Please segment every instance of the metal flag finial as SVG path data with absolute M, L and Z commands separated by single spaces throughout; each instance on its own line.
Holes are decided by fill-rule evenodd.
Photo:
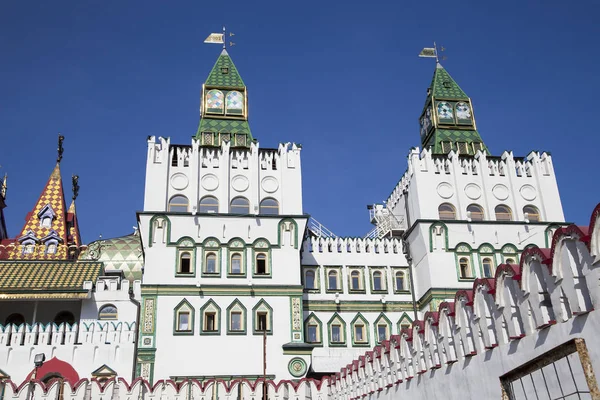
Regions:
M 58 150 L 57 148 L 58 154 L 57 159 L 57 163 L 59 163 L 61 162 L 64 150 L 63 146 L 64 136 L 59 133 L 58 138 Z
M 438 51 L 438 47 L 434 41 L 434 46 L 431 48 L 423 48 L 423 50 L 419 53 L 419 57 L 428 58 L 434 58 L 436 59 L 436 63 L 439 63 L 440 59 Z M 444 46 L 440 46 L 440 50 L 441 52 L 445 51 L 445 47 Z M 448 57 L 442 56 L 441 60 L 444 60 Z
M 72 175 L 72 190 L 73 194 L 72 199 L 74 202 L 78 196 L 79 191 L 80 187 L 78 183 L 79 177 L 78 175 Z
M 226 28 L 224 25 L 222 28 L 222 33 L 212 33 L 205 39 L 204 43 L 209 43 L 222 44 L 224 50 L 225 48 L 226 50 L 227 43 L 226 39 L 227 35 Z M 231 37 L 235 36 L 235 33 L 229 32 L 229 37 Z M 230 40 L 229 45 L 230 47 L 236 44 Z

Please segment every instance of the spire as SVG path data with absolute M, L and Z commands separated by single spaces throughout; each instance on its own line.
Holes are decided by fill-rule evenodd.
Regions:
M 479 151 L 488 151 L 477 130 L 471 100 L 467 95 L 438 61 L 436 65 L 431 83 L 427 91 L 427 98 L 420 118 L 421 142 L 423 147 L 430 149 L 435 154 L 445 154 L 453 150 L 463 155 L 468 154 L 472 155 Z
M 226 49 L 223 49 L 203 86 L 201 102 L 201 117 L 195 138 L 199 140 L 202 146 L 219 146 L 225 141 L 236 147 L 249 147 L 254 140 L 252 136 L 248 122 L 248 114 L 247 89 L 238 71 Z
M 76 212 L 75 200 L 78 196 L 80 187 L 78 183 L 79 179 L 79 175 L 73 175 L 72 178 L 72 201 L 68 209 L 67 215 L 68 233 L 68 239 L 71 244 L 77 247 L 81 246 L 81 240 Z
M 8 237 L 5 220 L 4 217 L 3 210 L 6 206 L 5 199 L 6 201 L 7 181 L 7 175 L 5 174 L 2 181 L 0 183 L 0 241 Z

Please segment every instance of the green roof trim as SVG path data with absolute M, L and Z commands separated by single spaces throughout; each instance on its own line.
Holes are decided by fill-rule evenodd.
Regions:
M 240 133 L 248 135 L 252 141 L 252 137 L 248 121 L 244 120 L 202 118 L 200 121 L 196 137 L 199 137 L 202 132 L 229 133 Z
M 221 88 L 239 88 L 246 87 L 233 62 L 225 49 L 224 48 L 216 62 L 207 79 L 204 85 L 211 86 L 215 86 Z
M 469 150 L 467 154 L 476 154 L 472 146 L 472 143 L 481 142 L 482 150 L 488 154 L 489 152 L 479 133 L 475 130 L 458 130 L 436 129 L 431 136 L 425 148 L 432 148 L 434 154 L 444 154 L 446 153 L 442 148 L 441 142 L 447 141 L 452 142 L 452 149 L 456 152 L 456 142 L 464 142 L 468 144 Z

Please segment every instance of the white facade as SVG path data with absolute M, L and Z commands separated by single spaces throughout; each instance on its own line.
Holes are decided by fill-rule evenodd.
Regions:
M 14 382 L 24 381 L 34 368 L 34 358 L 36 354 L 44 353 L 47 361 L 53 358 L 69 363 L 82 378 L 91 376 L 93 372 L 104 365 L 108 366 L 120 376 L 128 378 L 134 375 L 134 355 L 136 351 L 137 317 L 138 308 L 135 300 L 140 298 L 140 281 L 134 282 L 132 288 L 127 280 L 120 281 L 114 278 L 100 277 L 93 290 L 91 282 L 86 282 L 85 287 L 89 292 L 88 298 L 82 300 L 64 301 L 17 301 L 5 302 L 0 315 L 0 319 L 4 321 L 9 314 L 20 313 L 28 320 L 42 321 L 18 325 L 0 325 L 0 369 L 9 375 Z M 66 324 L 57 325 L 51 322 L 56 312 L 67 311 L 75 315 L 76 323 L 70 326 Z M 101 315 L 100 310 L 107 305 L 115 306 L 118 314 L 106 319 Z M 37 376 L 40 380 L 45 377 Z
M 300 272 L 300 249 L 307 219 L 302 213 L 300 150 L 296 145 L 280 145 L 278 149 L 261 149 L 254 143 L 247 149 L 231 148 L 226 141 L 219 147 L 202 147 L 195 141 L 189 146 L 171 146 L 168 139 L 149 139 L 144 211 L 138 217 L 145 258 L 143 289 L 144 307 L 140 340 L 139 373 L 142 377 L 157 379 L 195 377 L 202 379 L 213 377 L 242 377 L 255 379 L 263 375 L 264 335 L 266 338 L 266 376 L 281 378 L 291 377 L 292 365 L 306 372 L 311 350 L 304 345 L 302 323 L 302 290 Z M 224 350 L 229 354 L 244 354 L 243 361 L 232 364 L 232 359 L 223 356 Z M 192 360 L 211 360 L 211 362 L 182 362 L 173 354 L 184 354 Z M 173 203 L 174 196 L 185 196 L 185 202 Z M 269 208 L 262 208 L 264 199 L 274 200 Z M 204 209 L 202 201 L 209 196 L 211 200 Z M 241 197 L 247 201 L 235 204 Z M 266 320 L 266 335 L 262 325 Z

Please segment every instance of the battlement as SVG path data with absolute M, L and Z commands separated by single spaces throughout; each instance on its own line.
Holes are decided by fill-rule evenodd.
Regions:
M 492 215 L 494 207 L 499 203 L 506 204 L 515 209 L 515 218 L 521 219 L 516 211 L 529 203 L 540 209 L 546 220 L 557 221 L 564 221 L 551 155 L 549 153 L 532 151 L 525 157 L 514 157 L 513 152 L 505 151 L 500 157 L 490 156 L 479 150 L 475 156 L 459 154 L 453 151 L 445 155 L 434 155 L 427 148 L 419 152 L 419 148 L 413 148 L 408 155 L 408 168 L 385 202 L 391 213 L 398 215 L 405 215 L 405 196 L 417 196 L 418 207 L 409 201 L 410 220 L 423 219 L 437 219 L 437 206 L 447 200 L 456 207 L 464 208 L 470 203 L 484 202 L 483 207 L 488 215 Z M 439 202 L 431 195 L 438 192 Z

